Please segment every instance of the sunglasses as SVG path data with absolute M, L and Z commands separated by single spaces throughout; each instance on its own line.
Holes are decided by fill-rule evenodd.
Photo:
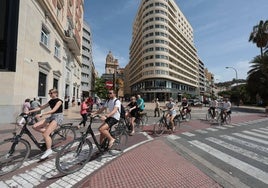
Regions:
M 51 92 L 47 94 L 49 94 L 50 95 L 54 93 Z
M 110 94 L 114 94 L 111 92 L 107 93 Z

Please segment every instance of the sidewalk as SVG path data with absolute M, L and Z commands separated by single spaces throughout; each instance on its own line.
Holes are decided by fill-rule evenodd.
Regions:
M 156 139 L 131 150 L 125 153 L 94 173 L 93 175 L 85 179 L 74 187 L 87 188 L 87 187 L 102 188 L 123 188 L 127 187 L 132 188 L 154 188 L 158 187 L 161 188 L 166 187 L 171 188 L 186 187 L 191 188 L 195 187 L 210 188 L 217 188 L 221 186 L 185 159 L 179 155 L 168 145 L 161 139 Z

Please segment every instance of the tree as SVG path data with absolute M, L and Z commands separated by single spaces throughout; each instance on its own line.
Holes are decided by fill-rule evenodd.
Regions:
M 253 65 L 250 66 L 251 69 L 248 72 L 247 82 L 248 86 L 248 92 L 250 93 L 251 97 L 254 97 L 258 95 L 260 96 L 265 104 L 268 104 L 268 59 L 268 55 L 263 54 L 265 55 L 261 56 L 257 56 L 249 63 Z
M 261 20 L 258 25 L 254 26 L 249 38 L 249 42 L 252 42 L 257 45 L 258 49 L 259 47 L 261 51 L 261 56 L 263 56 L 263 47 L 264 49 L 267 45 L 268 39 L 268 20 L 265 21 Z
M 105 80 L 101 78 L 96 78 L 95 83 L 95 92 L 100 98 L 105 99 L 107 98 L 107 94 L 108 90 L 105 85 Z

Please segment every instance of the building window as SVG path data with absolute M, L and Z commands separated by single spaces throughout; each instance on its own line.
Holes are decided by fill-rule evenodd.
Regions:
M 39 41 L 47 47 L 49 46 L 49 38 L 50 34 L 48 30 L 43 26 L 42 25 L 41 36 L 41 41 Z
M 38 96 L 45 97 L 46 95 L 46 91 L 47 79 L 47 75 L 41 72 L 39 72 L 39 80 L 38 84 L 39 82 L 38 89 Z
M 60 58 L 60 45 L 56 40 L 54 50 L 54 56 L 58 58 Z
M 53 81 L 53 87 L 54 89 L 58 89 L 58 79 L 54 78 Z

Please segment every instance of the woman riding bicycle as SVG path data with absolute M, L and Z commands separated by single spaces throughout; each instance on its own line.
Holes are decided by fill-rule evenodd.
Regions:
M 129 107 L 128 113 L 126 114 L 126 118 L 130 118 L 130 123 L 132 130 L 132 132 L 130 134 L 131 136 L 134 135 L 135 131 L 134 126 L 134 122 L 136 118 L 138 111 L 137 103 L 136 98 L 137 97 L 133 96 L 131 98 L 131 102 L 126 106 Z
M 177 105 L 173 102 L 173 98 L 169 98 L 169 101 L 166 105 L 166 109 L 167 107 L 168 111 L 166 115 L 166 119 L 170 121 L 171 123 L 171 130 L 174 131 L 174 121 L 173 121 L 176 115 L 175 105 Z
M 57 125 L 61 125 L 63 122 L 63 102 L 62 100 L 58 98 L 58 91 L 55 89 L 49 89 L 49 94 L 51 98 L 47 103 L 33 110 L 31 110 L 27 113 L 30 113 L 42 110 L 50 106 L 51 110 L 45 112 L 40 114 L 37 114 L 36 117 L 38 119 L 42 117 L 44 115 L 49 115 L 50 113 L 50 116 L 46 118 L 41 120 L 33 125 L 33 129 L 39 132 L 41 132 L 44 138 L 46 145 L 47 150 L 45 152 L 40 158 L 41 160 L 46 158 L 53 153 L 51 148 L 52 144 L 52 140 L 50 136 L 50 135 L 57 127 Z

